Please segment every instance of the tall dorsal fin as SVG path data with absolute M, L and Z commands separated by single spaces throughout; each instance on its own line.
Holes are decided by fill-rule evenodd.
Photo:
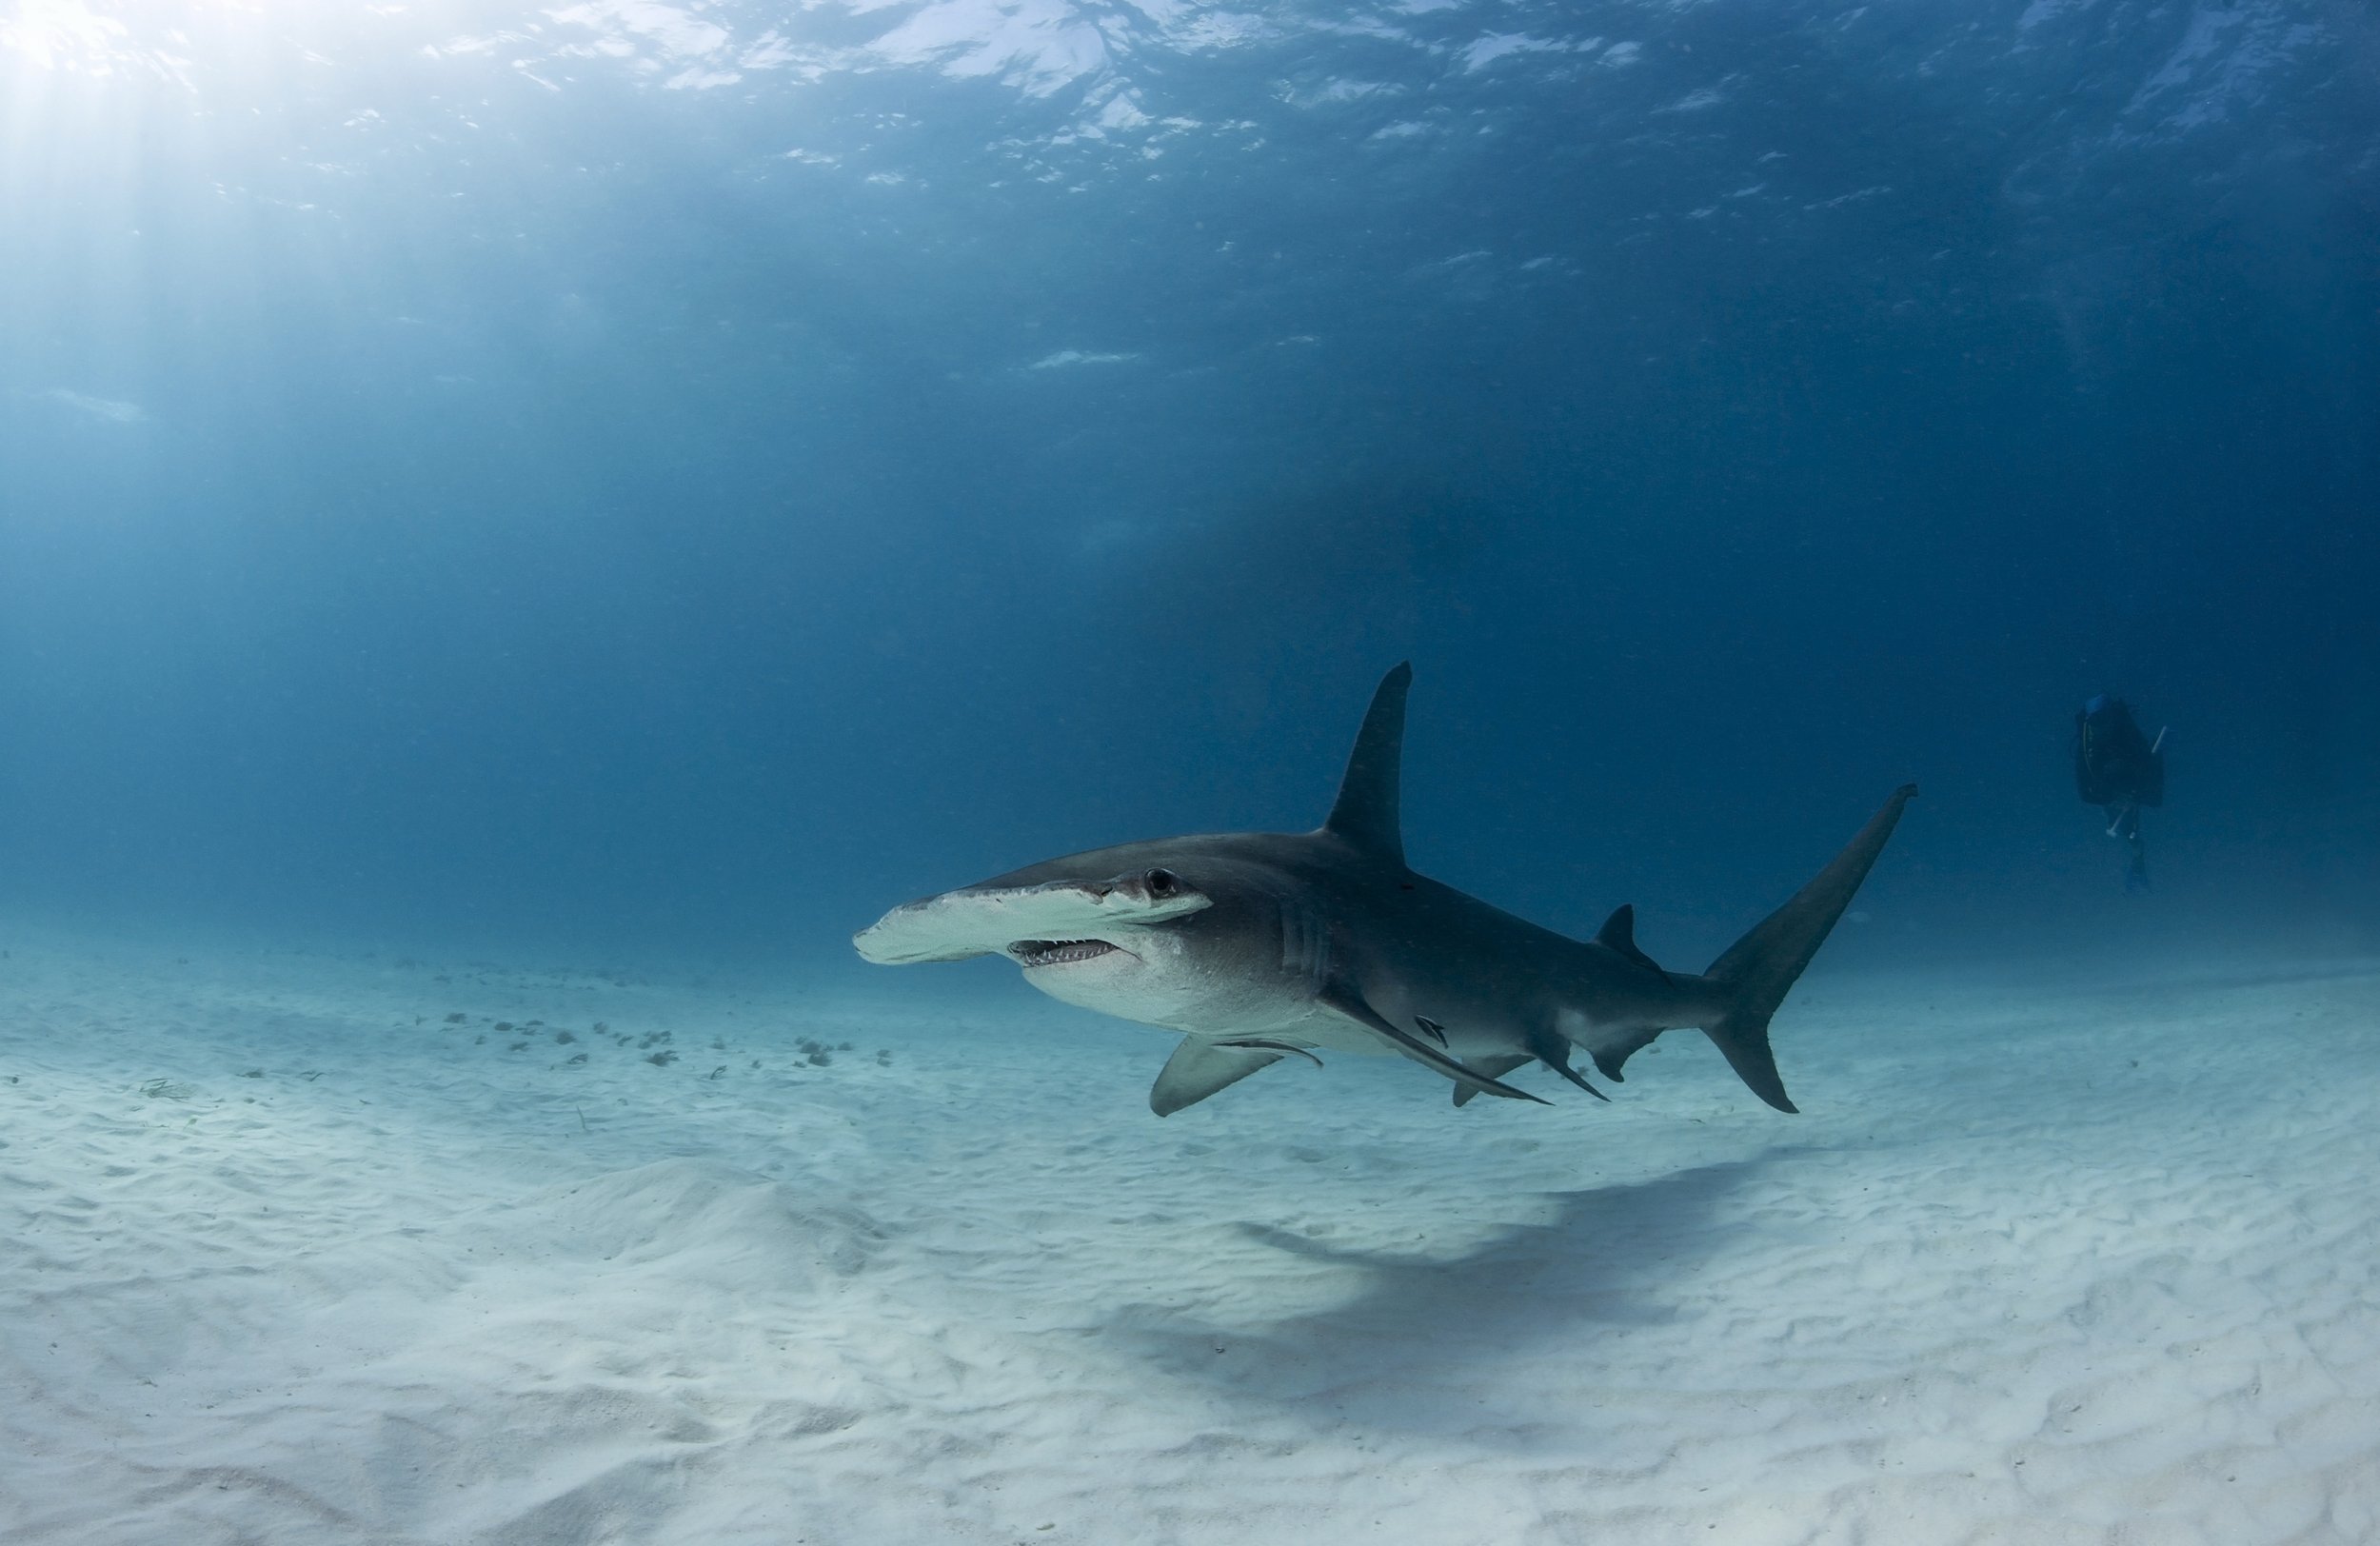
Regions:
M 1633 904 L 1621 904 L 1607 920 L 1596 936 L 1596 941 L 1630 960 L 1656 972 L 1662 970 L 1636 943 L 1633 933 L 1634 922 Z
M 1339 795 L 1323 829 L 1368 852 L 1401 864 L 1404 859 L 1400 827 L 1400 763 L 1406 700 L 1413 673 L 1409 663 L 1401 663 L 1388 672 L 1377 689 L 1351 753 Z

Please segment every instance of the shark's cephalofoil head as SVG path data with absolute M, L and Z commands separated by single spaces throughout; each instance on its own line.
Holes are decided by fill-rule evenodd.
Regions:
M 1055 860 L 899 907 L 854 938 L 860 954 L 875 963 L 900 964 L 1001 954 L 1019 963 L 1029 984 L 1062 1001 L 1131 1021 L 1176 1029 L 1259 1034 L 1312 1013 L 1314 995 L 1328 956 L 1327 931 L 1319 917 L 1293 902 L 1294 884 L 1279 866 L 1283 849 L 1301 850 L 1320 839 L 1243 834 L 1127 844 Z
M 890 964 L 957 960 L 995 953 L 1009 955 L 1031 975 L 1079 970 L 1102 961 L 1110 970 L 1124 964 L 1119 958 L 1145 962 L 1158 933 L 1165 924 L 1209 907 L 1213 900 L 1169 868 L 1152 866 L 1099 880 L 1060 880 L 1023 885 L 991 882 L 938 895 L 898 907 L 854 938 L 864 960 Z

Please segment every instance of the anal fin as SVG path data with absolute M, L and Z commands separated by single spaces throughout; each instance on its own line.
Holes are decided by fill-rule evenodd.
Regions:
M 1557 1032 L 1545 1031 L 1529 1038 L 1529 1044 L 1537 1057 L 1567 1080 L 1597 1100 L 1609 1102 L 1609 1098 L 1572 1067 L 1570 1060 L 1570 1042 Z
M 1527 1055 L 1492 1057 L 1480 1060 L 1475 1066 L 1477 1071 L 1489 1077 L 1498 1079 L 1532 1060 Z M 1472 1085 L 1459 1083 L 1455 1086 L 1452 1096 L 1454 1105 L 1458 1108 L 1468 1103 L 1479 1091 Z
M 1605 1046 L 1589 1048 L 1590 1056 L 1600 1072 L 1615 1082 L 1624 1082 L 1622 1067 L 1627 1059 L 1658 1038 L 1664 1032 L 1657 1028 L 1640 1028 L 1630 1033 L 1623 1039 Z

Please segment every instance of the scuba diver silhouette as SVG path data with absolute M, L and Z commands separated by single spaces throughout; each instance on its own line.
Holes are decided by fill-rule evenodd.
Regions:
M 2092 697 L 2075 715 L 2075 777 L 2078 793 L 2085 803 L 2103 807 L 2109 821 L 2108 835 L 2127 843 L 2130 857 L 2125 882 L 2128 892 L 2147 889 L 2148 878 L 2139 821 L 2142 808 L 2161 805 L 2164 792 L 2163 743 L 2169 727 L 2161 728 L 2153 743 L 2144 736 L 2124 701 L 2102 694 Z

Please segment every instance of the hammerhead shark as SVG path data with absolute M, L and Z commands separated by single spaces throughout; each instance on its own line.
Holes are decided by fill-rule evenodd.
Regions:
M 1700 1028 L 1755 1096 L 1793 1114 L 1770 1044 L 1769 1021 L 1870 872 L 1916 786 L 1903 784 L 1815 879 L 1697 975 L 1664 971 L 1634 941 L 1634 907 L 1622 904 L 1591 941 L 1576 941 L 1501 911 L 1407 867 L 1400 828 L 1401 749 L 1411 666 L 1400 663 L 1377 687 L 1328 820 L 1314 832 L 1187 836 L 1124 844 L 1052 860 L 897 907 L 854 937 L 863 959 L 892 965 L 1006 954 L 1036 988 L 1064 1001 L 1183 1035 L 1150 1093 L 1151 1108 L 1163 1118 L 1286 1058 L 1325 1050 L 1402 1055 L 1452 1080 L 1458 1107 L 1478 1093 L 1546 1103 L 1504 1078 L 1534 1060 L 1597 1099 L 1609 1099 L 1571 1064 L 1574 1047 L 1616 1083 L 1627 1060 L 1670 1028 Z

